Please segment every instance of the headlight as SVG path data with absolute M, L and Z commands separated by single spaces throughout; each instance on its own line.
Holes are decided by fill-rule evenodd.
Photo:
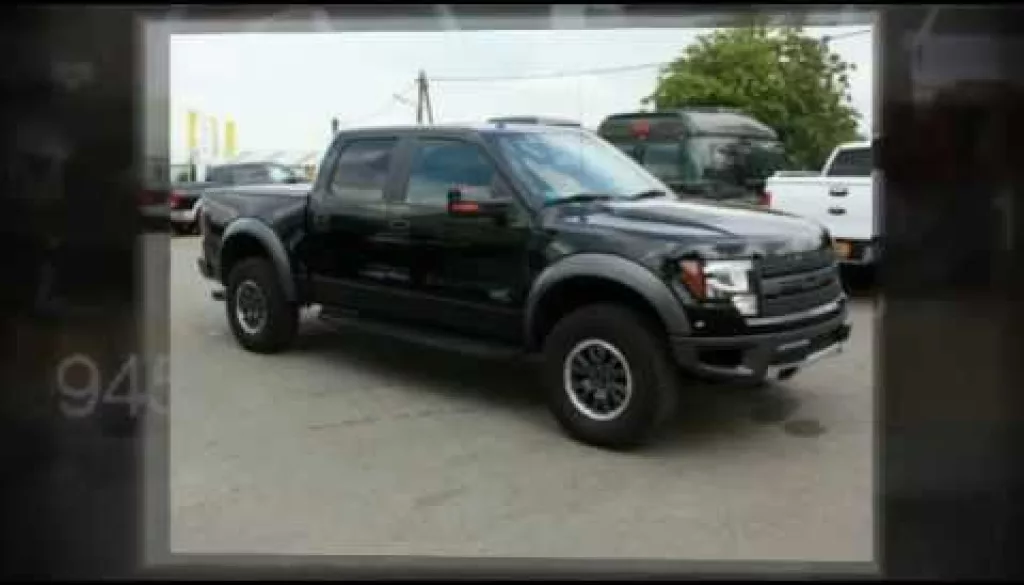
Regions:
M 755 316 L 758 311 L 757 297 L 754 292 L 752 282 L 753 263 L 749 260 L 717 260 L 709 261 L 685 260 L 680 263 L 684 283 L 698 300 L 708 302 L 730 302 L 742 316 Z

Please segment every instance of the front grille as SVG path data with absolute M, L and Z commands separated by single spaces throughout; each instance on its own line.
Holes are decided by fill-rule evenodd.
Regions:
M 842 294 L 842 288 L 836 263 L 831 249 L 818 251 L 768 257 L 761 260 L 758 269 L 758 282 L 761 304 L 760 317 L 773 317 L 787 315 L 818 307 L 834 300 Z
M 762 257 L 759 261 L 759 270 L 762 277 L 771 278 L 806 272 L 833 266 L 835 261 L 834 252 L 829 248 L 817 250 L 790 254 L 777 255 Z

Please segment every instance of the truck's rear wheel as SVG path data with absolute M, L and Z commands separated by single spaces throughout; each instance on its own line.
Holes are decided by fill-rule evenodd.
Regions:
M 678 392 L 677 379 L 664 340 L 640 314 L 619 305 L 601 304 L 581 308 L 560 320 L 545 341 L 543 375 L 551 409 L 556 419 L 569 435 L 585 443 L 610 448 L 630 448 L 646 443 L 674 411 Z
M 233 333 L 240 344 L 248 350 L 260 353 L 274 353 L 286 349 L 294 339 L 298 326 L 298 308 L 288 300 L 279 282 L 273 266 L 264 258 L 250 258 L 240 262 L 231 269 L 227 282 L 226 301 L 227 316 Z

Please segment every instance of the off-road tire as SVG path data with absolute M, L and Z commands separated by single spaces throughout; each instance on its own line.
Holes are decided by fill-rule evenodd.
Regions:
M 627 307 L 615 304 L 593 304 L 576 310 L 561 319 L 544 341 L 542 375 L 549 406 L 556 420 L 570 436 L 586 444 L 613 449 L 631 449 L 649 442 L 663 424 L 672 419 L 678 401 L 679 377 L 670 356 L 667 341 L 657 325 L 640 313 Z M 571 352 L 580 344 L 594 338 L 611 345 L 623 355 L 632 381 L 632 391 L 622 412 L 608 420 L 597 420 L 578 408 L 571 398 L 565 383 L 565 364 Z
M 237 341 L 247 350 L 258 353 L 276 353 L 286 350 L 293 342 L 297 334 L 299 317 L 298 307 L 287 299 L 272 263 L 263 258 L 250 258 L 241 261 L 232 268 L 228 277 L 225 299 L 228 322 Z M 262 294 L 265 301 L 266 317 L 258 331 L 246 331 L 239 319 L 237 308 L 238 289 L 244 283 L 254 284 Z

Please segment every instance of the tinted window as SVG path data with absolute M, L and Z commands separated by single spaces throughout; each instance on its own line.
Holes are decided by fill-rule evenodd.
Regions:
M 270 182 L 277 183 L 285 183 L 292 179 L 293 175 L 290 171 L 282 167 L 274 166 L 270 166 L 268 171 Z
M 247 185 L 265 183 L 270 182 L 268 168 L 264 166 L 252 166 L 246 165 L 233 168 L 233 183 L 240 185 Z
M 721 135 L 740 136 L 770 140 L 777 138 L 774 130 L 751 117 L 736 113 L 724 112 L 687 112 L 688 117 L 696 133 Z
M 342 148 L 331 179 L 330 190 L 332 195 L 350 201 L 377 202 L 384 199 L 384 192 L 396 142 L 394 139 L 368 139 L 355 141 Z
M 631 158 L 639 162 L 642 155 L 642 145 L 634 143 L 612 143 L 617 149 Z
M 862 177 L 868 177 L 871 175 L 873 163 L 870 148 L 858 148 L 842 150 L 837 154 L 827 172 L 827 176 Z
M 753 140 L 745 137 L 697 137 L 690 142 L 690 152 L 703 179 L 721 181 L 732 184 L 743 184 L 746 180 L 767 177 L 774 173 L 784 162 L 784 153 L 781 143 L 773 140 Z
M 684 137 L 686 129 L 682 119 L 676 115 L 650 115 L 646 116 L 629 116 L 611 117 L 604 121 L 599 128 L 598 133 L 601 137 L 613 142 L 620 141 L 635 141 L 640 139 L 665 142 L 666 141 L 678 141 Z
M 230 168 L 226 167 L 216 167 L 209 170 L 207 177 L 207 182 L 218 183 L 229 183 L 231 178 Z
M 650 143 L 643 147 L 642 165 L 662 180 L 678 180 L 682 178 L 682 163 L 681 148 L 679 143 Z
M 447 193 L 453 187 L 459 187 L 465 200 L 484 200 L 493 198 L 495 170 L 482 149 L 477 146 L 460 141 L 440 140 L 421 140 L 414 156 L 406 192 L 406 200 L 412 204 L 447 205 Z

